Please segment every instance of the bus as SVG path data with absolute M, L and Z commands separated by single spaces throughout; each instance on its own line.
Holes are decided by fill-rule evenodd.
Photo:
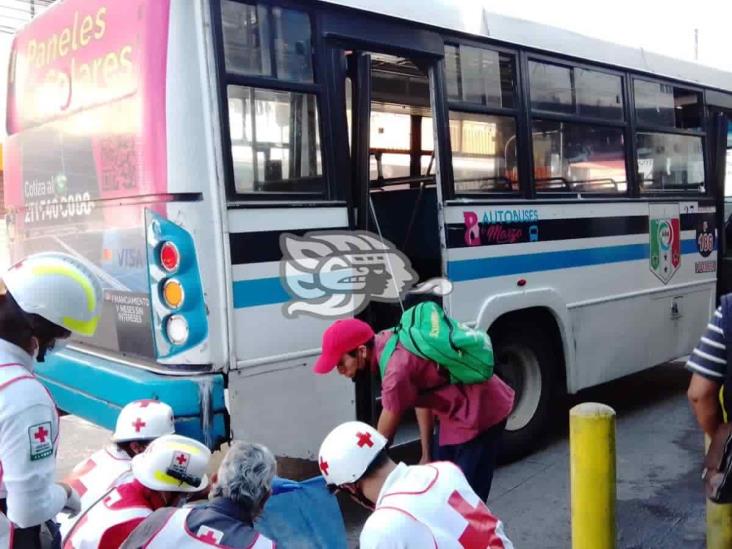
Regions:
M 387 2 L 371 0 L 63 0 L 22 29 L 14 39 L 9 68 L 4 176 L 10 253 L 14 261 L 36 251 L 62 251 L 87 261 L 104 283 L 104 312 L 94 339 L 79 339 L 37 368 L 61 409 L 111 429 L 120 407 L 133 399 L 160 398 L 173 406 L 179 431 L 217 447 L 230 439 L 255 439 L 296 464 L 312 462 L 323 437 L 337 423 L 356 418 L 373 423 L 380 410 L 378 375 L 350 382 L 337 375 L 316 376 L 310 371 L 331 316 L 310 313 L 332 297 L 322 289 L 354 288 L 354 277 L 335 281 L 317 271 L 330 252 L 352 250 L 346 271 L 387 287 L 398 257 L 410 284 L 448 280 L 447 290 L 432 293 L 452 317 L 491 335 L 498 374 L 516 390 L 515 406 L 506 426 L 506 454 L 518 456 L 531 450 L 544 432 L 559 397 L 657 365 L 690 352 L 700 336 L 720 291 L 732 289 L 725 242 L 724 188 L 732 109 L 732 74 L 493 13 L 453 0 Z M 364 299 L 341 291 L 352 308 L 331 307 L 329 314 L 357 314 L 381 329 L 394 324 L 402 311 L 397 300 Z M 413 423 L 400 430 L 397 445 L 418 438 Z

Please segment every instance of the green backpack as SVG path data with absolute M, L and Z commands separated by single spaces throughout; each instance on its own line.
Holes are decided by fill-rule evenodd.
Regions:
M 386 371 L 388 362 L 398 343 L 417 356 L 434 361 L 449 372 L 451 384 L 471 384 L 480 383 L 489 379 L 493 373 L 494 360 L 491 342 L 487 333 L 469 328 L 448 317 L 442 308 L 432 301 L 425 301 L 408 309 L 402 314 L 399 324 L 393 329 L 394 333 L 387 342 L 379 359 L 379 364 L 382 380 Z

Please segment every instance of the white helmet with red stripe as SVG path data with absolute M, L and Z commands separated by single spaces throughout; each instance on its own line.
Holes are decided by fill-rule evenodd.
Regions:
M 121 411 L 117 419 L 115 430 L 111 440 L 118 443 L 122 442 L 152 440 L 164 435 L 175 433 L 173 413 L 171 406 L 156 400 L 138 400 L 127 404 Z
M 319 468 L 328 485 L 340 486 L 353 483 L 360 479 L 374 460 L 387 445 L 387 439 L 371 426 L 362 422 L 353 421 L 341 424 L 328 434 L 321 445 L 319 453 Z

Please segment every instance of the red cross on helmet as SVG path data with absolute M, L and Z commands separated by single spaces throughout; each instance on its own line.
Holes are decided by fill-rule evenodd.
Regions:
M 179 435 L 165 435 L 153 441 L 144 452 L 135 456 L 132 460 L 131 466 L 134 478 L 146 487 L 156 491 L 195 492 L 205 489 L 208 485 L 209 480 L 207 475 L 211 454 L 210 450 L 199 441 Z
M 339 486 L 355 482 L 361 478 L 366 470 L 376 457 L 387 445 L 387 439 L 375 429 L 367 424 L 360 422 L 354 421 L 344 423 L 332 430 L 326 437 L 321 445 L 318 460 L 321 472 L 328 485 Z
M 149 441 L 167 434 L 171 434 L 175 432 L 172 407 L 162 402 L 151 400 L 138 400 L 127 404 L 121 411 L 117 419 L 115 431 L 112 437 L 112 442 Z

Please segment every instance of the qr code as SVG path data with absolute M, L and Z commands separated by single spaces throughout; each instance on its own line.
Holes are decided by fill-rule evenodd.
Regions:
M 102 191 L 112 191 L 137 189 L 138 183 L 138 155 L 135 137 L 130 135 L 124 135 L 104 138 L 100 140 L 102 183 Z

